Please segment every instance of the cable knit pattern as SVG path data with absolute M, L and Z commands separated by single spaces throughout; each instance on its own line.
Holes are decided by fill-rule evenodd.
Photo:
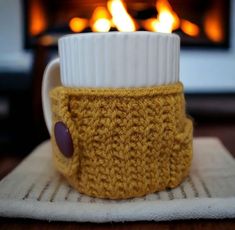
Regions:
M 57 121 L 62 121 L 67 125 L 73 141 L 74 153 L 72 158 L 66 158 L 60 151 L 56 143 L 54 134 L 52 140 L 54 161 L 57 168 L 67 179 L 72 186 L 82 193 L 95 197 L 115 199 L 137 197 L 168 188 L 175 188 L 187 176 L 192 156 L 192 122 L 186 117 L 183 87 L 181 83 L 169 85 L 143 88 L 111 89 L 98 88 L 100 89 L 56 87 L 50 93 L 53 117 L 53 127 Z

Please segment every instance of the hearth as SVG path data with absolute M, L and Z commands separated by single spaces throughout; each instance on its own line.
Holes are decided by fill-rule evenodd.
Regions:
M 134 31 L 141 30 L 165 32 L 173 32 L 179 34 L 181 38 L 182 46 L 199 47 L 224 48 L 229 47 L 229 20 L 230 0 L 219 0 L 168 0 L 103 0 L 88 0 L 84 1 L 80 0 L 23 0 L 24 4 L 25 38 L 25 48 L 31 48 L 38 44 L 52 47 L 56 47 L 58 38 L 65 34 L 74 33 L 97 32 L 120 31 Z

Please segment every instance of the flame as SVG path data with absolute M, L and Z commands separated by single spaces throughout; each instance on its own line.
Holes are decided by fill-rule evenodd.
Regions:
M 75 17 L 71 19 L 69 23 L 69 25 L 70 29 L 74 32 L 80 32 L 84 30 L 87 26 L 88 24 L 88 20 L 86 19 L 81 18 L 77 17 Z
M 157 18 L 152 18 L 148 19 L 143 22 L 143 27 L 144 25 L 145 29 L 156 32 L 159 32 L 170 33 L 174 30 L 180 27 L 180 20 L 178 16 L 174 11 L 171 6 L 168 0 L 159 0 L 157 1 L 156 2 L 156 8 L 158 12 L 158 14 Z
M 92 30 L 92 31 L 97 32 L 107 32 L 109 31 L 111 27 L 111 23 L 110 16 L 106 8 L 104 7 L 97 7 L 94 11 L 92 15 L 91 22 L 90 22 Z
M 195 24 L 187 20 L 182 19 L 181 22 L 181 28 L 184 33 L 188 35 L 193 37 L 198 36 L 200 31 L 199 27 Z
M 149 18 L 142 22 L 143 27 L 148 31 L 158 32 L 157 31 L 157 29 L 156 29 L 158 21 L 156 18 Z
M 200 31 L 199 27 L 195 24 L 187 20 L 181 19 L 178 16 L 171 6 L 168 0 L 157 0 L 156 3 L 156 8 L 158 12 L 158 14 L 157 18 L 151 18 L 146 20 L 142 22 L 143 27 L 147 30 L 155 32 L 159 32 L 170 33 L 174 30 L 181 28 L 184 33 L 190 36 L 198 36 L 200 32 Z
M 119 31 L 136 31 L 136 27 L 134 21 L 128 13 L 122 1 L 120 0 L 109 0 L 107 4 L 109 10 L 112 16 L 112 21 Z
M 219 8 L 215 8 L 208 12 L 206 16 L 205 15 L 204 26 L 205 32 L 207 36 L 211 41 L 216 42 L 220 42 L 224 40 L 224 36 L 223 29 L 222 31 L 223 26 L 221 22 L 223 21 L 219 12 L 218 11 Z M 220 5 L 219 7 L 221 7 Z
M 37 35 L 43 31 L 46 27 L 46 22 L 44 12 L 41 5 L 40 0 L 33 0 L 32 2 L 32 6 L 30 10 L 30 32 L 33 36 Z
M 180 20 L 178 16 L 174 11 L 171 6 L 168 0 L 158 0 L 156 3 L 156 8 L 158 12 L 158 19 L 157 17 L 158 23 L 157 21 L 156 27 L 158 32 L 162 32 L 171 33 L 173 29 L 174 30 L 178 28 L 180 24 Z

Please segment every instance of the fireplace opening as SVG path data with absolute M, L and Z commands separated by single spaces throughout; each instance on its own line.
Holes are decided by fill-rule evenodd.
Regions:
M 178 34 L 181 38 L 182 47 L 229 48 L 229 42 L 230 0 L 196 0 L 133 0 L 88 0 L 84 1 L 80 0 L 24 0 L 24 8 L 25 36 L 25 48 L 32 48 L 38 44 L 51 47 L 56 47 L 58 39 L 64 35 L 74 33 L 99 32 L 120 31 L 151 31 L 169 33 L 173 32 Z

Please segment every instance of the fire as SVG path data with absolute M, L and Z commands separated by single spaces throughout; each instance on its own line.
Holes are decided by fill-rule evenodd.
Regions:
M 182 18 L 181 23 L 181 28 L 184 33 L 189 35 L 193 37 L 194 37 L 199 35 L 200 31 L 199 27 L 195 24 L 187 20 L 183 20 Z
M 30 19 L 31 17 L 30 24 L 30 33 L 35 36 L 36 35 L 40 34 L 46 27 L 46 22 L 44 12 L 40 4 L 40 1 L 38 0 L 34 0 L 32 6 L 32 8 L 30 10 Z
M 137 24 L 135 20 L 130 16 L 123 1 L 121 0 L 108 0 L 107 6 L 100 6 L 96 7 L 89 21 L 86 19 L 76 17 L 71 19 L 69 23 L 70 28 L 74 32 L 80 32 L 84 30 L 89 24 L 92 31 L 97 32 L 106 32 L 110 31 L 111 27 L 116 27 L 118 31 L 137 31 Z M 181 28 L 182 31 L 186 34 L 193 37 L 200 35 L 200 30 L 198 26 L 188 20 L 180 19 L 176 12 L 173 9 L 168 0 L 156 0 L 155 6 L 158 13 L 155 18 L 150 18 L 144 21 L 142 21 L 142 25 L 146 30 L 156 32 L 170 33 L 174 30 Z M 212 32 L 214 35 L 214 40 L 220 40 L 216 38 L 221 35 L 216 34 L 216 30 L 218 26 L 216 25 L 209 30 L 209 26 L 206 24 L 212 24 L 206 22 L 210 20 L 208 19 L 206 20 L 205 27 L 208 28 L 206 32 L 208 37 L 212 36 Z
M 75 17 L 71 19 L 69 23 L 69 25 L 70 29 L 74 32 L 80 32 L 84 30 L 87 26 L 88 24 L 88 20 L 86 19 Z
M 112 21 L 119 31 L 136 31 L 136 27 L 134 21 L 128 13 L 122 1 L 120 0 L 109 0 L 107 4 L 109 10 L 112 16 Z
M 224 40 L 224 34 L 222 28 L 223 26 L 221 22 L 222 22 L 221 16 L 220 15 L 218 11 L 218 8 L 217 8 L 208 12 L 204 19 L 204 24 L 205 32 L 208 38 L 214 42 L 220 42 Z
M 146 29 L 151 31 L 158 32 L 171 33 L 172 31 L 173 30 L 178 28 L 180 24 L 180 20 L 176 13 L 173 10 L 171 6 L 167 0 L 159 0 L 157 1 L 156 2 L 156 8 L 158 12 L 158 14 L 157 18 L 151 18 L 146 20 L 143 24 L 143 25 Z
M 122 1 L 120 0 L 109 0 L 107 4 L 107 8 L 105 7 L 96 7 L 92 15 L 90 22 L 90 24 L 92 31 L 97 32 L 108 32 L 112 26 L 116 27 L 119 31 L 135 31 L 136 27 L 134 21 L 128 13 Z
M 110 16 L 106 8 L 104 7 L 97 7 L 94 11 L 92 15 L 91 22 L 90 22 L 92 30 L 92 31 L 97 32 L 107 32 L 109 31 L 111 27 L 111 23 Z
M 158 12 L 158 16 L 156 18 L 152 18 L 148 19 L 143 22 L 143 27 L 147 30 L 157 32 L 171 33 L 174 30 L 181 28 L 183 32 L 189 35 L 190 36 L 198 36 L 200 32 L 200 31 L 199 27 L 195 24 L 187 20 L 181 19 L 178 16 L 171 6 L 168 0 L 157 0 L 156 3 L 156 8 Z
M 159 32 L 171 33 L 173 29 L 174 29 L 178 28 L 180 24 L 180 20 L 176 13 L 174 11 L 171 6 L 167 0 L 158 0 L 156 3 L 156 8 L 158 12 L 157 23 L 156 21 L 155 27 L 156 25 L 156 30 Z

